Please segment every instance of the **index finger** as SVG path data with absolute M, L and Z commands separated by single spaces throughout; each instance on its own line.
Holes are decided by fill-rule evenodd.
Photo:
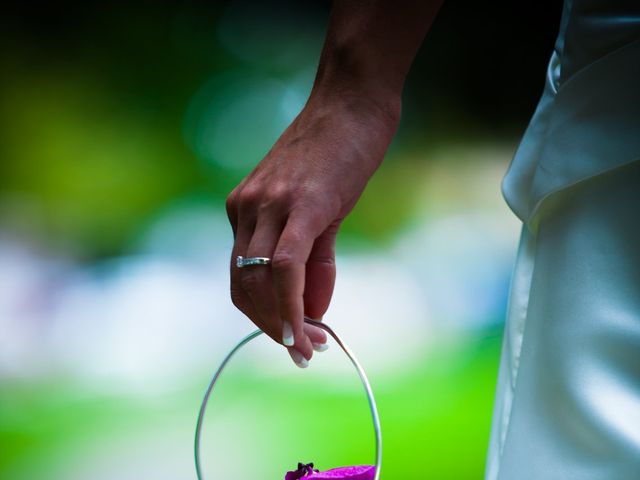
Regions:
M 292 326 L 295 348 L 308 359 L 313 355 L 313 349 L 311 342 L 304 331 L 304 299 L 306 264 L 316 238 L 322 230 L 321 221 L 308 212 L 299 209 L 291 211 L 279 240 L 272 258 L 272 269 L 279 313 L 282 320 Z

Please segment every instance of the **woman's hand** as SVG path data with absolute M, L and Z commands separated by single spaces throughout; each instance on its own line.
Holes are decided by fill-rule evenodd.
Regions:
M 381 162 L 399 121 L 401 94 L 407 72 L 442 0 L 414 0 L 402 2 L 382 0 L 367 3 L 336 0 L 333 4 L 312 94 L 303 111 L 287 129 L 262 161 L 228 196 L 227 209 L 235 240 L 231 258 L 231 296 L 235 305 L 273 339 L 284 344 L 297 364 L 304 367 L 313 354 L 313 348 L 326 342 L 324 331 L 304 323 L 303 316 L 320 319 L 327 309 L 332 295 L 335 279 L 335 239 L 341 222 L 352 209 L 369 179 Z M 238 255 L 245 257 L 271 257 L 271 266 L 236 267 L 235 260 Z
M 231 296 L 233 303 L 270 337 L 288 347 L 293 360 L 300 367 L 306 367 L 314 349 L 323 351 L 327 335 L 320 329 L 304 323 L 303 316 L 320 319 L 328 308 L 335 283 L 335 240 L 341 222 L 353 208 L 368 180 L 380 164 L 396 129 L 399 117 L 399 97 L 383 103 L 353 95 L 322 97 L 312 95 L 303 111 L 286 130 L 263 160 L 230 194 L 227 200 L 227 212 L 233 229 L 235 241 L 231 256 Z M 271 257 L 271 266 L 236 267 L 237 255 L 245 257 Z

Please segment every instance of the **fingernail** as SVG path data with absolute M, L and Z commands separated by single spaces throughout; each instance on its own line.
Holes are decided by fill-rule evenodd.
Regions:
M 292 327 L 290 323 L 284 320 L 283 325 L 283 345 L 288 346 L 293 346 L 294 344 L 294 339 Z
M 323 352 L 327 350 L 328 350 L 329 346 L 327 343 L 318 343 L 314 342 L 312 343 L 313 349 L 317 352 Z
M 310 365 L 308 361 L 301 353 L 294 349 L 288 349 L 289 354 L 291 357 L 294 363 L 300 368 L 306 368 Z

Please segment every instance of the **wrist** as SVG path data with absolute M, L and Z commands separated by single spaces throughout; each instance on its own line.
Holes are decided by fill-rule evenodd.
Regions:
M 401 96 L 406 74 L 406 66 L 400 66 L 393 60 L 389 59 L 382 49 L 371 48 L 368 44 L 357 37 L 337 34 L 328 39 L 322 52 L 311 96 L 329 103 L 337 99 L 341 101 L 349 100 L 364 107 L 372 108 L 387 117 L 388 121 L 395 124 L 399 121 L 401 106 Z
M 400 116 L 400 98 L 375 98 L 358 91 L 338 90 L 314 90 L 299 117 L 299 125 L 306 129 L 311 128 L 315 135 L 331 142 L 344 137 L 346 145 L 357 146 L 367 145 L 366 154 L 362 154 L 359 147 L 346 157 L 357 162 L 358 171 L 370 178 L 382 162 L 384 155 L 396 132 Z
M 399 123 L 401 114 L 401 94 L 387 90 L 371 88 L 364 88 L 360 86 L 341 82 L 330 82 L 320 83 L 316 82 L 308 100 L 305 110 L 322 111 L 332 114 L 352 116 L 365 123 L 373 122 L 392 136 L 395 132 Z

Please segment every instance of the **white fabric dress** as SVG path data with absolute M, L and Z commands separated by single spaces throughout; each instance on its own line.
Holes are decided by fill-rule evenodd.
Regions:
M 503 192 L 508 204 L 523 221 L 521 241 L 513 276 L 502 350 L 485 479 L 490 480 L 640 480 L 640 1 L 594 0 L 565 0 L 559 35 L 549 65 L 543 95 L 503 182 Z

